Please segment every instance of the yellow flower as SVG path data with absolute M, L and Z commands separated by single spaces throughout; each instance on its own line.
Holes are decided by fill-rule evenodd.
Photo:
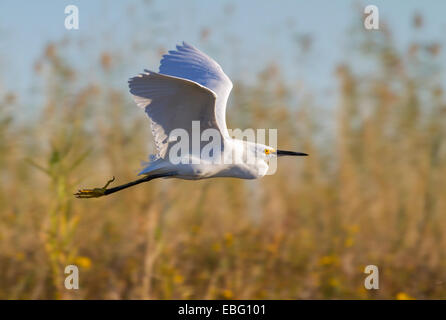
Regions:
M 396 299 L 399 300 L 414 300 L 416 299 L 407 294 L 403 292 L 399 292 L 396 296 Z
M 90 258 L 82 256 L 80 256 L 76 258 L 74 262 L 75 262 L 75 264 L 83 268 L 88 269 L 91 267 L 91 263 L 92 263 Z
M 221 245 L 218 243 L 214 243 L 212 246 L 212 250 L 216 252 L 220 252 L 221 250 Z
M 233 243 L 233 235 L 230 233 L 226 233 L 224 237 L 226 246 L 229 247 L 231 247 Z
M 328 255 L 321 258 L 319 262 L 320 264 L 326 266 L 336 264 L 338 263 L 338 258 L 336 256 L 332 255 Z
M 182 284 L 184 281 L 184 277 L 179 274 L 177 274 L 175 275 L 173 280 L 175 284 Z
M 358 233 L 359 231 L 359 226 L 355 224 L 354 225 L 350 225 L 348 228 L 351 233 L 354 234 Z
M 330 278 L 329 283 L 330 286 L 336 288 L 340 286 L 340 281 L 339 283 L 338 279 L 334 278 Z
M 354 242 L 353 238 L 351 237 L 349 237 L 345 240 L 344 245 L 347 249 L 348 248 L 353 246 Z
M 277 253 L 278 249 L 277 245 L 273 243 L 272 244 L 268 244 L 266 248 L 268 252 L 272 253 L 273 254 Z
M 227 299 L 231 299 L 233 296 L 233 294 L 231 290 L 229 289 L 224 289 L 222 293 L 224 298 Z

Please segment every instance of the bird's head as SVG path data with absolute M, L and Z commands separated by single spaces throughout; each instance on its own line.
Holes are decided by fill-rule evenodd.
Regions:
M 261 144 L 257 144 L 256 147 L 256 154 L 261 158 L 267 160 L 273 158 L 271 157 L 292 156 L 308 156 L 308 154 L 306 153 L 298 152 L 283 150 L 277 150 L 269 146 Z
M 269 146 L 261 144 L 255 144 L 255 153 L 256 157 L 255 164 L 255 170 L 257 170 L 257 177 L 261 177 L 267 174 L 273 174 L 277 168 L 276 161 L 276 157 L 287 156 L 307 156 L 307 154 L 305 153 L 291 151 L 281 150 L 277 150 Z

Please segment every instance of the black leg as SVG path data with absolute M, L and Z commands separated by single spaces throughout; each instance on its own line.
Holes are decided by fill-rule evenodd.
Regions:
M 172 176 L 176 176 L 176 172 L 167 173 L 148 175 L 142 178 L 122 185 L 107 189 L 107 187 L 110 183 L 114 181 L 114 178 L 108 181 L 106 185 L 102 188 L 86 189 L 82 189 L 78 191 L 78 192 L 74 194 L 77 198 L 95 198 L 111 194 L 116 192 L 133 186 L 141 183 L 150 181 L 154 179 Z

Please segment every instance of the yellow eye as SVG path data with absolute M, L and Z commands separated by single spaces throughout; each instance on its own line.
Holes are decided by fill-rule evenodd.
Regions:
M 265 154 L 269 155 L 267 154 L 270 154 L 270 150 L 269 149 L 265 149 L 264 153 L 265 151 Z

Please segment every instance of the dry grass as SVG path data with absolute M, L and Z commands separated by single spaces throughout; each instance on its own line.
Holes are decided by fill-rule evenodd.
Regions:
M 255 181 L 220 179 L 196 182 L 178 181 L 155 181 L 101 199 L 77 200 L 71 195 L 78 187 L 101 185 L 114 174 L 120 183 L 133 179 L 147 151 L 148 123 L 125 92 L 118 92 L 105 85 L 83 83 L 65 64 L 55 45 L 49 46 L 38 70 L 44 82 L 46 93 L 43 109 L 35 118 L 17 122 L 14 96 L 2 97 L 0 111 L 0 299 L 82 298 L 143 299 L 200 298 L 253 299 L 338 298 L 444 298 L 446 294 L 446 144 L 446 105 L 442 87 L 430 71 L 439 52 L 418 44 L 406 53 L 399 53 L 385 37 L 368 57 L 378 67 L 367 76 L 355 74 L 349 64 L 337 69 L 339 102 L 331 118 L 308 102 L 301 103 L 298 109 L 292 107 L 293 89 L 283 83 L 278 69 L 273 77 L 261 76 L 252 88 L 237 82 L 230 114 L 230 127 L 279 127 L 279 145 L 311 153 L 309 158 L 280 160 L 278 174 Z M 63 288 L 64 267 L 71 262 L 80 266 L 80 291 L 70 291 Z M 381 288 L 376 291 L 364 290 L 364 266 L 374 264 L 381 268 Z M 107 58 L 104 73 L 113 68 L 111 58 Z M 321 130 L 321 122 L 334 130 Z

